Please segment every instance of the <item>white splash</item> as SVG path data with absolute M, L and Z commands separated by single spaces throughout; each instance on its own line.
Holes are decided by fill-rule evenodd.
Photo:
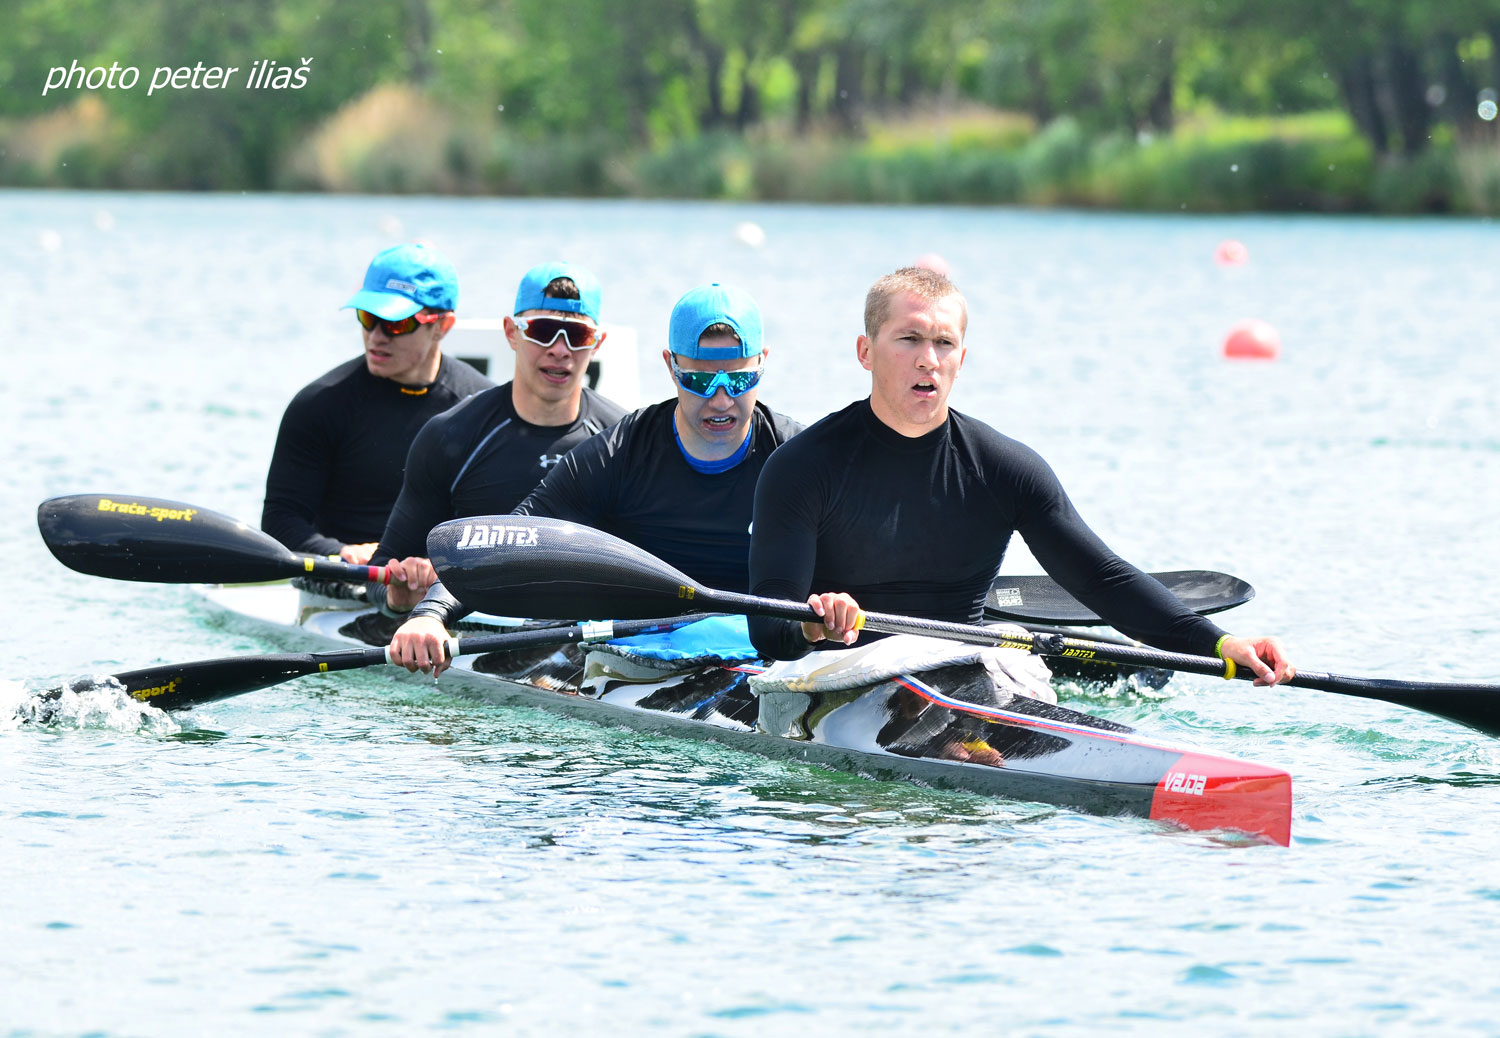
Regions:
M 170 715 L 159 709 L 131 698 L 113 677 L 106 675 L 73 678 L 58 688 L 32 689 L 13 681 L 0 681 L 0 731 L 12 731 L 24 726 L 41 726 L 70 729 L 102 729 L 164 737 L 180 733 L 182 728 Z

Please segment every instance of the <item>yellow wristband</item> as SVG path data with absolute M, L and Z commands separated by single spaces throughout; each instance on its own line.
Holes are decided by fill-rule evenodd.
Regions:
M 1225 641 L 1229 639 L 1232 635 L 1226 634 L 1219 638 L 1216 643 L 1214 653 L 1219 658 L 1224 661 L 1224 669 L 1223 678 L 1226 680 L 1232 680 L 1236 675 L 1237 671 L 1237 667 L 1234 661 L 1224 657 L 1222 653 L 1222 647 Z

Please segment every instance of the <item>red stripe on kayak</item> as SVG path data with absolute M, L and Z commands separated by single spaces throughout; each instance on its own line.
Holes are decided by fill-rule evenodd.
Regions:
M 1088 725 L 1066 722 L 955 699 L 908 675 L 892 680 L 934 704 L 958 712 L 971 714 L 988 720 L 1081 735 L 1094 739 L 1102 739 L 1150 749 L 1180 752 L 1180 748 L 1151 743 L 1139 737 L 1134 731 L 1116 732 Z
M 1257 764 L 1188 752 L 1175 761 L 1156 787 L 1149 818 L 1175 822 L 1192 829 L 1230 828 L 1264 835 L 1282 846 L 1290 845 L 1292 786 L 1290 774 Z
M 1227 828 L 1265 836 L 1284 846 L 1289 846 L 1291 822 L 1291 778 L 1288 773 L 1256 763 L 1188 752 L 1143 740 L 1133 734 L 1112 732 L 954 700 L 908 675 L 894 680 L 934 704 L 1001 722 L 1064 732 L 1182 754 L 1155 787 L 1149 819 L 1168 820 L 1192 829 Z
M 1291 825 L 1291 776 L 1285 772 L 1256 763 L 1195 753 L 1143 740 L 1134 733 L 1116 732 L 955 700 L 910 675 L 890 679 L 933 704 L 1000 723 L 1060 732 L 1177 754 L 1153 792 L 1149 819 L 1169 821 L 1193 830 L 1230 829 L 1266 837 L 1282 846 L 1289 846 Z M 761 668 L 743 665 L 726 668 L 752 673 Z

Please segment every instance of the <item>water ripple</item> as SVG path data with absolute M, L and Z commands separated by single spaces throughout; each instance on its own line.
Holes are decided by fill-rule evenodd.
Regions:
M 24 725 L 56 729 L 86 729 L 145 734 L 165 738 L 181 733 L 182 726 L 168 714 L 129 696 L 121 685 L 107 674 L 70 679 L 50 688 L 32 688 L 16 682 L 0 682 L 0 732 L 17 729 Z
M 1500 992 L 1500 887 L 1490 876 L 1500 824 L 1500 742 L 1412 710 L 1348 697 L 1179 676 L 1162 689 L 1064 687 L 1065 699 L 1160 741 L 1280 766 L 1295 777 L 1292 848 L 890 783 L 488 704 L 435 683 L 375 670 L 305 678 L 166 718 L 115 697 L 76 703 L 39 725 L 37 684 L 0 682 L 0 844 L 9 878 L 0 899 L 9 953 L 0 960 L 6 1029 L 20 1033 L 307 1034 L 916 1032 L 1094 1035 L 1488 1033 Z M 1494 227 L 1470 221 L 1121 216 L 1031 211 L 381 198 L 191 196 L 12 192 L 0 199 L 10 266 L 66 351 L 14 350 L 0 399 L 12 422 L 0 550 L 44 586 L 4 607 L 14 674 L 82 673 L 172 659 L 309 648 L 292 636 L 215 619 L 185 589 L 101 581 L 60 569 L 36 535 L 31 505 L 52 494 L 137 488 L 254 519 L 283 402 L 358 347 L 340 302 L 393 218 L 451 255 L 480 316 L 517 272 L 563 243 L 613 286 L 612 318 L 656 340 L 687 271 L 712 269 L 762 298 L 775 351 L 764 399 L 803 421 L 868 393 L 868 376 L 842 354 L 870 279 L 925 243 L 942 248 L 970 295 L 971 347 L 954 403 L 1039 449 L 1110 546 L 1149 568 L 1210 567 L 1243 574 L 1260 594 L 1221 622 L 1238 632 L 1276 632 L 1305 666 L 1363 675 L 1492 680 L 1500 647 L 1500 588 L 1482 561 L 1500 554 L 1497 386 L 1492 355 Z M 1288 348 L 1275 366 L 1227 369 L 1216 350 L 1224 325 L 1244 311 L 1278 323 Z M 143 270 L 173 271 L 174 320 L 150 321 L 131 296 Z M 1229 221 L 1258 261 L 1231 281 L 1205 261 Z M 42 263 L 16 250 L 42 225 L 89 244 Z M 743 218 L 768 229 L 764 251 L 724 252 L 722 229 Z M 119 221 L 112 237 L 94 234 L 91 214 L 105 204 Z M 1018 539 L 1006 566 L 1034 572 Z

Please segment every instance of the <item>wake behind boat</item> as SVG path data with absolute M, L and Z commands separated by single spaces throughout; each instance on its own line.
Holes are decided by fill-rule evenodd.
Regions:
M 767 683 L 764 663 L 747 655 L 744 642 L 719 632 L 691 646 L 657 650 L 635 638 L 455 657 L 452 672 L 466 689 L 497 703 L 531 705 L 605 724 L 714 741 L 776 759 L 805 761 L 882 780 L 912 780 L 934 787 L 1046 803 L 1094 814 L 1137 816 L 1195 829 L 1234 829 L 1284 845 L 1290 839 L 1291 778 L 1279 769 L 1160 744 L 1124 725 L 1026 696 L 998 691 L 985 666 L 971 655 L 909 671 L 874 668 L 862 675 L 844 669 L 833 682 Z M 291 626 L 340 644 L 384 644 L 393 626 L 374 609 L 318 591 L 279 584 L 201 587 L 204 598 L 219 610 L 284 629 Z M 473 630 L 504 630 L 502 622 L 467 623 Z

